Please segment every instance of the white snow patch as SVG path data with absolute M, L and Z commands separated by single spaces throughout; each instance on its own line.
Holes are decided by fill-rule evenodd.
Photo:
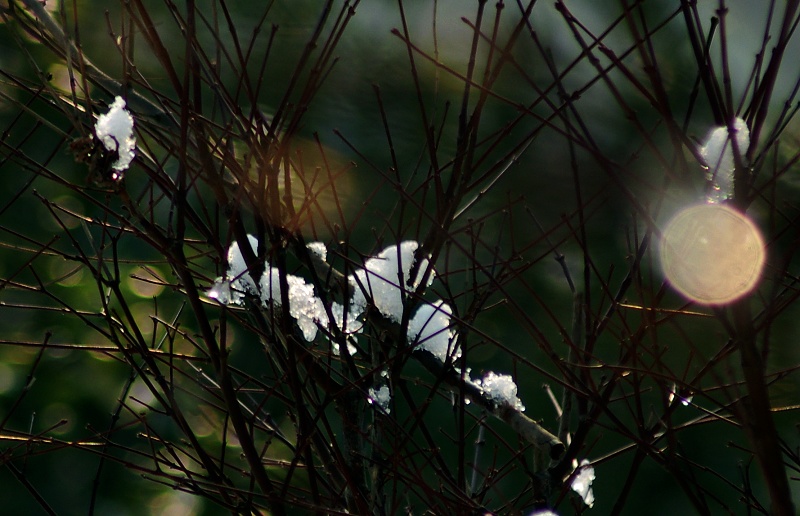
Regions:
M 228 268 L 225 278 L 217 278 L 212 287 L 208 290 L 207 295 L 223 304 L 242 304 L 246 296 L 260 297 L 261 305 L 267 307 L 270 303 L 281 304 L 280 270 L 266 263 L 264 272 L 256 285 L 248 269 L 238 242 L 232 242 L 227 254 Z M 328 318 L 322 301 L 315 295 L 314 286 L 307 283 L 303 278 L 293 275 L 287 275 L 289 313 L 296 321 L 305 339 L 310 342 L 316 337 L 319 325 L 328 326 Z M 255 253 L 259 242 L 253 235 L 248 235 L 248 242 Z
M 310 342 L 316 338 L 318 327 L 329 327 L 330 321 L 324 304 L 320 298 L 316 296 L 314 286 L 306 282 L 303 278 L 291 274 L 286 277 L 288 289 L 289 313 L 296 321 L 306 340 Z M 280 273 L 278 268 L 268 266 L 261 278 L 259 283 L 262 305 L 266 307 L 271 303 L 281 304 Z M 344 307 L 340 304 L 332 301 L 331 310 L 334 317 L 334 322 L 341 331 L 347 335 L 354 334 L 360 331 L 362 326 L 354 313 L 348 313 L 345 320 Z M 337 356 L 340 352 L 338 343 L 332 343 L 333 351 Z M 357 348 L 348 343 L 348 350 L 351 355 L 356 353 Z
M 242 302 L 245 295 L 257 295 L 258 290 L 252 277 L 249 272 L 242 253 L 237 242 L 233 242 L 229 248 L 227 257 L 228 265 L 228 270 L 226 276 L 226 280 L 230 282 L 230 301 L 238 305 Z M 258 241 L 253 235 L 248 235 L 249 243 L 254 254 L 258 247 Z
M 333 329 L 332 323 L 347 336 L 361 332 L 363 323 L 359 318 L 366 309 L 368 301 L 365 290 L 381 314 L 396 322 L 402 321 L 404 296 L 419 286 L 421 277 L 429 266 L 427 258 L 422 261 L 414 281 L 409 280 L 418 242 L 406 241 L 397 246 L 388 247 L 375 257 L 367 259 L 363 268 L 348 278 L 354 292 L 348 310 L 340 303 L 332 302 L 330 312 L 334 319 L 331 324 L 323 301 L 316 296 L 314 286 L 298 276 L 287 275 L 289 313 L 296 321 L 306 340 L 313 341 L 320 327 Z M 206 295 L 224 304 L 243 304 L 245 297 L 250 296 L 260 299 L 262 306 L 281 303 L 280 270 L 266 263 L 263 275 L 255 282 L 247 267 L 238 242 L 232 242 L 227 254 L 228 269 L 225 276 L 216 279 Z M 439 300 L 432 305 L 422 305 L 409 325 L 409 338 L 445 361 L 449 354 L 454 358 L 460 357 L 460 351 L 451 350 L 453 333 L 449 328 L 451 308 Z M 309 250 L 323 260 L 326 258 L 326 247 L 320 242 L 308 243 Z M 255 253 L 259 243 L 254 236 L 248 234 L 248 242 Z M 339 354 L 339 344 L 332 343 L 333 353 Z M 348 343 L 348 349 L 352 355 L 358 349 Z
M 307 244 L 307 249 L 313 254 L 318 257 L 321 261 L 325 262 L 327 258 L 327 249 L 324 243 L 320 242 L 312 242 Z
M 99 116 L 95 124 L 95 133 L 97 137 L 103 144 L 107 151 L 118 153 L 118 159 L 110 166 L 119 173 L 113 179 L 121 179 L 122 174 L 129 166 L 135 155 L 136 140 L 133 134 L 133 118 L 126 108 L 125 100 L 118 95 L 109 108 L 108 112 Z
M 317 333 L 317 323 L 323 326 L 328 326 L 328 318 L 323 303 L 319 298 L 315 296 L 314 286 L 306 283 L 304 279 L 293 275 L 287 275 L 287 281 L 289 289 L 289 311 L 291 316 L 296 319 L 297 323 L 303 334 L 305 339 L 309 342 L 313 341 Z M 281 298 L 273 298 L 273 301 L 279 302 Z
M 520 411 L 524 411 L 525 407 L 517 396 L 518 388 L 511 375 L 499 374 L 489 371 L 484 376 L 481 380 L 474 382 L 479 385 L 484 393 L 492 399 L 496 404 L 507 404 Z
M 279 269 L 274 267 L 268 266 L 265 270 L 260 279 L 259 284 L 262 305 L 266 306 L 273 300 L 279 303 L 281 300 L 280 273 Z
M 454 332 L 449 329 L 452 312 L 450 306 L 439 300 L 432 304 L 424 304 L 419 307 L 413 318 L 409 321 L 408 330 L 408 340 L 412 343 L 418 343 L 421 348 L 430 352 L 440 360 L 445 363 L 449 356 L 453 361 L 461 356 L 461 350 L 455 347 Z
M 700 153 L 707 167 L 707 179 L 710 184 L 710 192 L 707 199 L 708 203 L 719 203 L 733 196 L 735 165 L 732 146 L 732 137 L 735 137 L 736 144 L 740 154 L 744 156 L 750 144 L 750 135 L 748 127 L 742 118 L 737 117 L 734 122 L 735 135 L 729 134 L 727 126 L 713 128 L 700 149 Z
M 358 314 L 353 312 L 351 304 L 351 310 L 346 313 L 343 305 L 334 301 L 331 306 L 331 311 L 334 317 L 336 327 L 338 328 L 344 333 L 349 335 L 359 333 L 363 327 L 363 323 L 357 319 Z
M 413 281 L 409 281 L 415 253 L 419 245 L 414 241 L 404 241 L 398 246 L 390 246 L 374 257 L 366 260 L 363 268 L 350 277 L 350 282 L 355 288 L 352 302 L 355 307 L 366 307 L 367 299 L 371 298 L 376 308 L 386 317 L 396 322 L 401 322 L 403 314 L 403 296 L 417 288 L 424 273 L 429 266 L 427 258 L 422 260 Z M 432 282 L 433 274 L 429 275 L 428 285 Z

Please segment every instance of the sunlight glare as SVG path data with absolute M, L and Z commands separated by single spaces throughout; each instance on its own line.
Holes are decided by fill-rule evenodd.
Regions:
M 763 238 L 754 223 L 744 215 L 727 206 L 715 204 L 702 204 L 688 207 L 680 211 L 669 222 L 663 232 L 660 253 L 662 269 L 669 283 L 679 292 L 691 300 L 702 304 L 717 305 L 729 303 L 751 291 L 758 283 L 765 259 Z

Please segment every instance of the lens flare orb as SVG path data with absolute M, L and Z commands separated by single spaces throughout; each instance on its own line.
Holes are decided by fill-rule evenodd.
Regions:
M 688 207 L 680 211 L 668 222 L 662 234 L 660 253 L 662 270 L 672 287 L 690 300 L 706 305 L 720 305 L 729 303 L 752 291 L 759 282 L 765 259 L 765 246 L 760 231 L 752 221 L 743 214 L 725 205 L 713 204 L 702 204 Z

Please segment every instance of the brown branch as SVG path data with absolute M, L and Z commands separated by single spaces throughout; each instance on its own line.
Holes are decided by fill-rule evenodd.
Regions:
M 762 473 L 771 498 L 771 514 L 778 516 L 791 516 L 795 514 L 785 468 L 779 444 L 779 437 L 772 416 L 769 395 L 764 376 L 765 368 L 759 351 L 756 344 L 756 337 L 750 305 L 750 297 L 746 297 L 733 304 L 732 309 L 736 333 L 735 342 L 739 349 L 742 369 L 748 394 L 742 397 L 736 407 L 738 415 Z

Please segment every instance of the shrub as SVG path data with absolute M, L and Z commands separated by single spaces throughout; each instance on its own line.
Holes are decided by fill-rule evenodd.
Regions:
M 799 466 L 795 426 L 800 357 L 792 344 L 796 290 L 795 150 L 779 143 L 794 140 L 797 73 L 791 62 L 798 2 L 730 8 L 685 1 L 661 3 L 491 3 L 271 2 L 257 9 L 220 2 L 124 2 L 101 13 L 79 2 L 49 6 L 30 0 L 2 4 L 2 209 L 2 424 L 4 496 L 11 511 L 127 513 L 492 513 L 664 511 L 793 513 L 790 479 Z M 683 275 L 717 286 L 728 272 L 760 277 L 759 285 L 731 300 L 696 296 L 675 278 L 666 282 L 659 259 L 690 263 Z M 680 245 L 662 241 L 674 213 L 709 199 L 717 212 L 748 215 L 729 238 L 711 218 L 693 218 Z M 731 259 L 763 245 L 765 267 Z M 735 249 L 747 226 L 759 237 Z

